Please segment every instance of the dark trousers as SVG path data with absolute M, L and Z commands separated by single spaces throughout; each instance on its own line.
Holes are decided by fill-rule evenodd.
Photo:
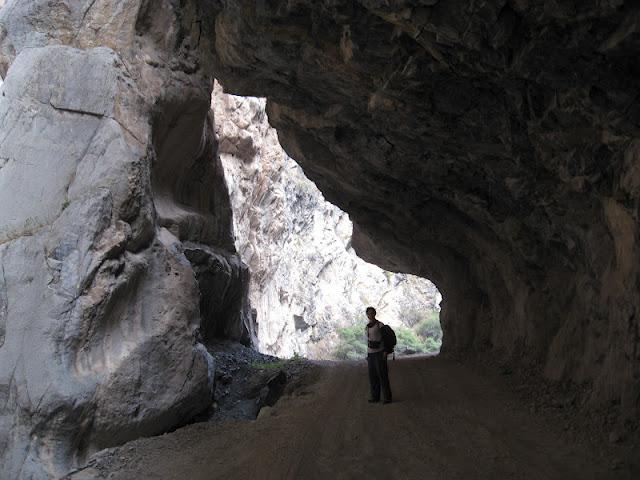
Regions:
M 387 360 L 383 352 L 377 352 L 375 353 L 368 353 L 367 358 L 371 396 L 372 400 L 379 400 L 380 398 L 381 388 L 384 400 L 391 401 L 392 397 L 389 380 L 388 371 Z

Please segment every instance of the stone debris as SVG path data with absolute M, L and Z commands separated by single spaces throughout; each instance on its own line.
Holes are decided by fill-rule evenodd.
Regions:
M 231 341 L 217 340 L 210 345 L 209 350 L 216 364 L 214 404 L 204 417 L 197 419 L 218 422 L 236 420 L 255 419 L 263 407 L 273 406 L 288 387 L 293 388 L 296 383 L 315 367 L 304 358 L 284 359 L 260 353 L 239 343 Z

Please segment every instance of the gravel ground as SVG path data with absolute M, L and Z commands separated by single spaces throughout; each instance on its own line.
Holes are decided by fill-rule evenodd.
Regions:
M 212 344 L 209 350 L 215 361 L 215 391 L 214 402 L 209 412 L 199 419 L 216 422 L 222 422 L 230 420 L 255 419 L 258 415 L 261 408 L 273 406 L 287 388 L 292 389 L 309 370 L 313 368 L 313 364 L 305 359 L 297 358 L 286 360 L 263 354 L 236 342 L 220 341 Z
M 363 361 L 327 363 L 306 372 L 319 372 L 320 376 L 306 375 L 272 407 L 264 407 L 255 421 L 200 422 L 159 437 L 136 440 L 121 447 L 98 453 L 86 468 L 73 474 L 70 479 L 107 478 L 111 480 L 177 479 L 206 480 L 219 478 L 246 479 L 350 479 L 491 480 L 502 479 L 537 480 L 637 480 L 640 476 L 634 464 L 622 458 L 617 464 L 607 448 L 600 448 L 585 437 L 572 440 L 556 417 L 545 410 L 533 410 L 507 382 L 508 372 L 502 374 L 440 358 L 412 357 L 390 362 L 390 375 L 395 401 L 389 405 L 367 403 L 367 366 Z

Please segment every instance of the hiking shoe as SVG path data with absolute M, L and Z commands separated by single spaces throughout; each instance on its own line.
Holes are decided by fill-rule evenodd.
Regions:
M 368 401 L 368 403 L 378 403 L 379 401 L 379 399 L 377 399 L 369 398 Z
M 386 400 L 386 398 L 383 402 L 383 404 L 388 404 L 392 403 L 392 400 Z

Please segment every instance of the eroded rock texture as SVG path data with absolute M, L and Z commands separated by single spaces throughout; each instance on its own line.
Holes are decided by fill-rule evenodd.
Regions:
M 440 295 L 435 286 L 428 280 L 405 274 L 387 272 L 358 258 L 352 247 L 352 225 L 347 214 L 325 201 L 319 190 L 304 175 L 300 167 L 282 150 L 275 130 L 268 125 L 264 99 L 228 95 L 216 84 L 212 100 L 220 156 L 230 194 L 234 220 L 234 228 L 238 252 L 251 271 L 250 302 L 256 321 L 257 344 L 261 352 L 284 357 L 296 354 L 311 358 L 332 358 L 338 339 L 338 328 L 366 322 L 364 311 L 367 306 L 375 305 L 383 322 L 398 327 L 439 308 Z
M 433 278 L 443 294 L 444 353 L 483 351 L 528 364 L 541 365 L 549 378 L 593 385 L 589 400 L 595 405 L 618 405 L 626 418 L 635 418 L 640 400 L 638 201 L 640 190 L 638 75 L 639 13 L 633 1 L 586 2 L 362 0 L 351 2 L 318 1 L 220 2 L 215 20 L 216 77 L 234 94 L 268 96 L 267 111 L 285 149 L 318 185 L 327 199 L 348 212 L 356 225 L 354 245 L 361 256 L 386 268 Z
M 0 68 L 4 81 L 0 103 L 0 478 L 57 478 L 96 450 L 137 437 L 160 433 L 183 423 L 210 406 L 214 363 L 200 340 L 216 334 L 248 341 L 244 314 L 246 269 L 234 251 L 228 195 L 217 156 L 209 107 L 212 79 L 205 55 L 210 53 L 212 35 L 198 2 L 93 0 L 81 1 L 21 0 L 7 2 L 0 12 Z

